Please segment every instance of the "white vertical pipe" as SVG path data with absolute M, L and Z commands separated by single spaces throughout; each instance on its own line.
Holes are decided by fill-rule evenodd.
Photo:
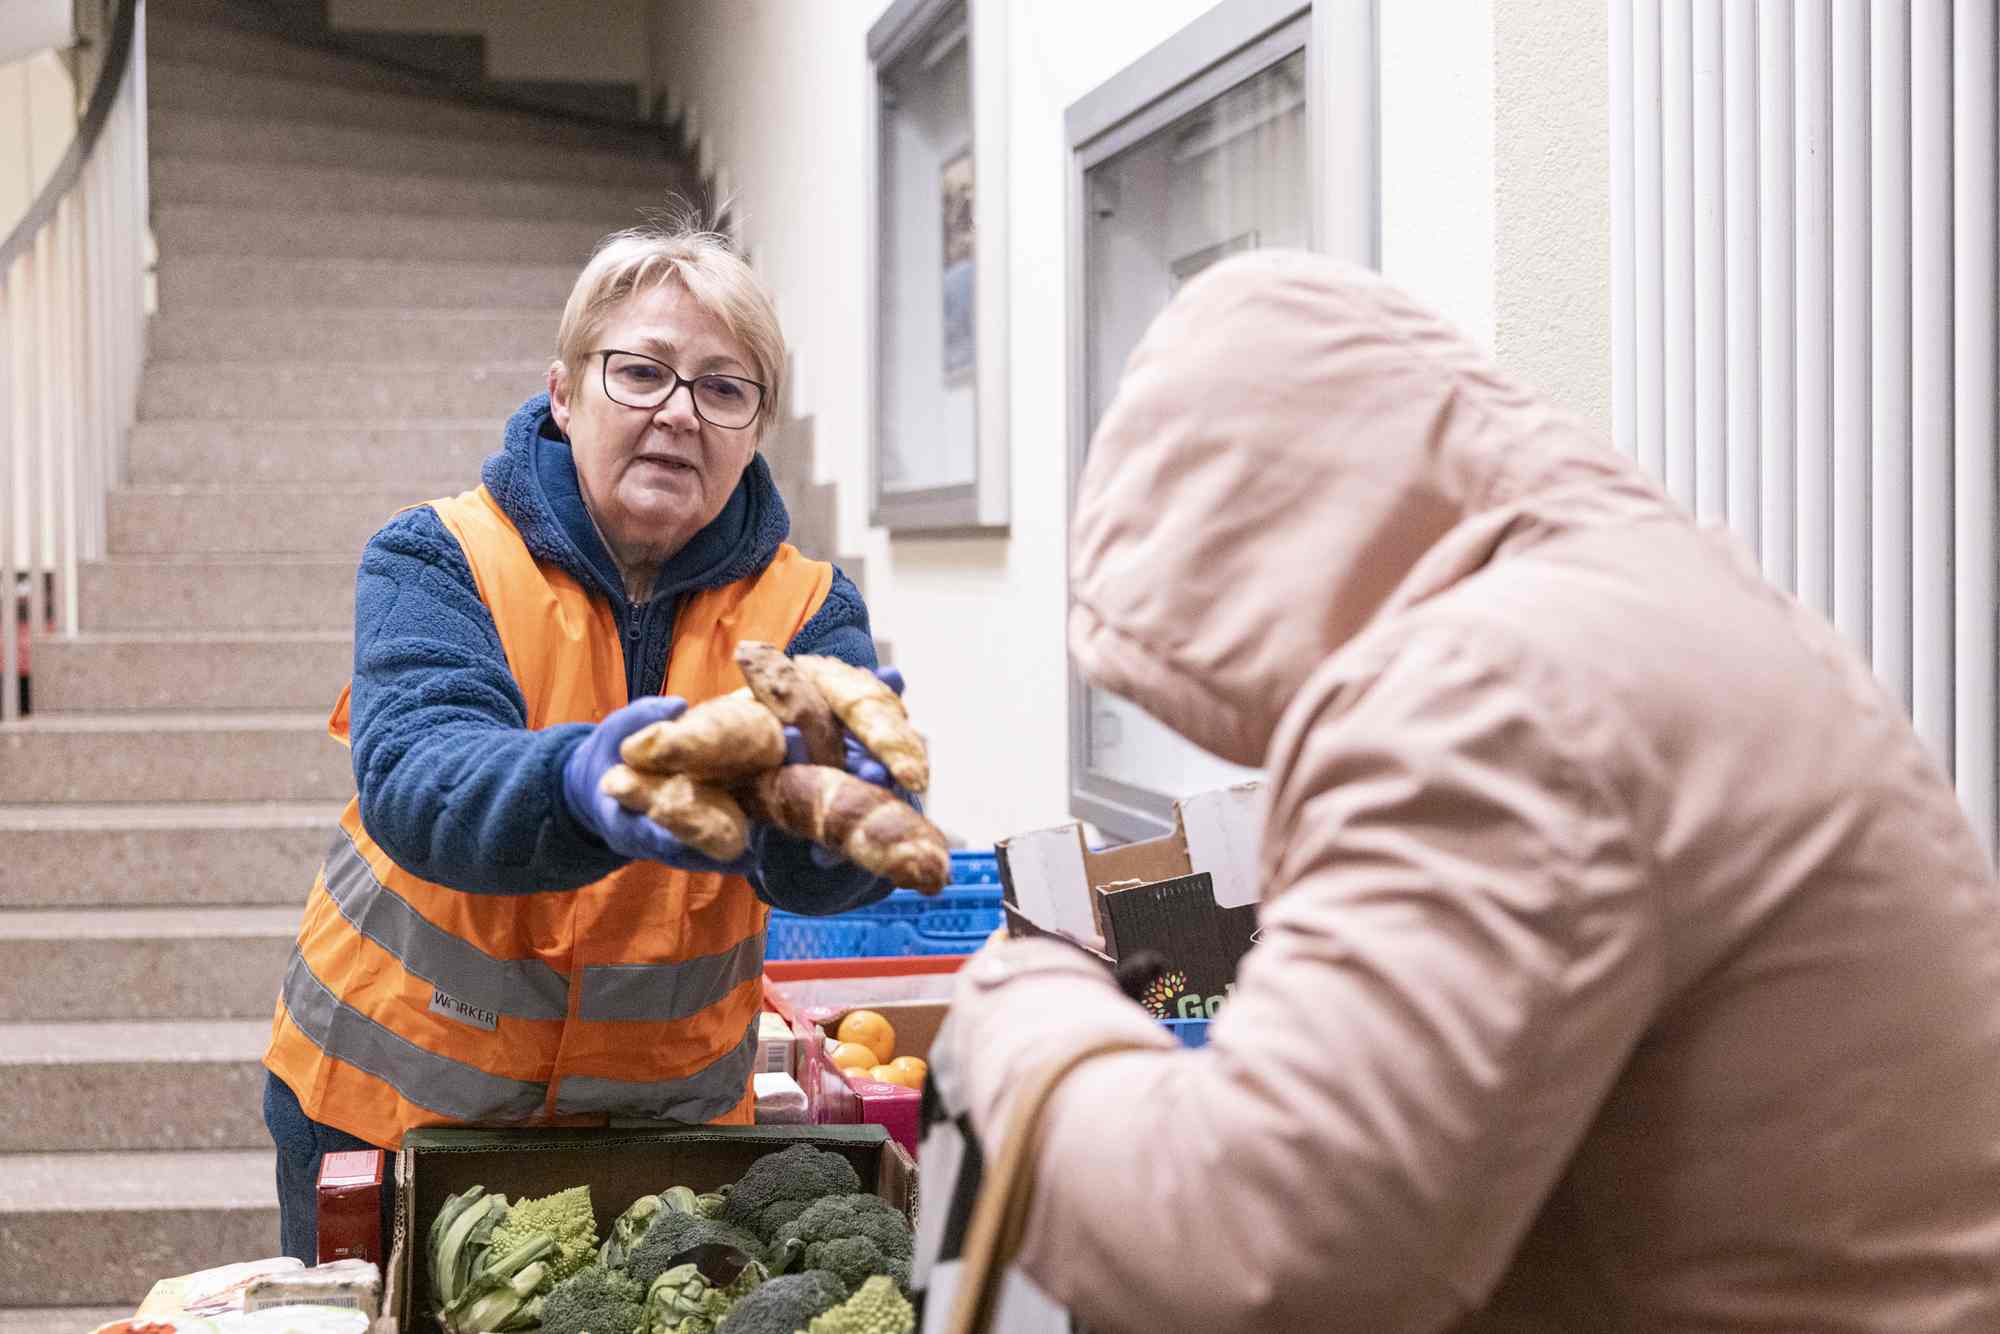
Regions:
M 1633 66 L 1635 267 L 1634 310 L 1636 329 L 1636 439 L 1639 464 L 1657 480 L 1666 479 L 1666 446 L 1664 432 L 1664 337 L 1662 247 L 1663 185 L 1662 181 L 1661 0 L 1633 0 Z
M 1693 122 L 1692 9 L 1688 0 L 1674 0 L 1661 11 L 1661 75 L 1662 175 L 1664 195 L 1662 250 L 1662 277 L 1664 288 L 1664 363 L 1663 367 L 1665 476 L 1671 495 L 1689 512 L 1695 509 L 1695 291 Z
M 1831 404 L 1832 391 L 1831 210 L 1830 0 L 1800 0 L 1795 10 L 1794 56 L 1796 117 L 1794 158 L 1797 241 L 1796 276 L 1797 434 L 1796 438 L 1798 594 L 1807 605 L 1829 617 L 1832 611 Z
M 1872 553 L 1870 584 L 1872 661 L 1879 677 L 1908 710 L 1912 703 L 1911 657 L 1912 499 L 1910 428 L 1911 312 L 1910 30 L 1908 0 L 1873 0 L 1870 81 L 1871 209 L 1871 368 L 1872 506 L 1869 518 Z
M 1738 0 L 1725 8 L 1723 101 L 1726 321 L 1726 379 L 1725 383 L 1727 483 L 1726 508 L 1731 527 L 1754 552 L 1760 548 L 1759 467 L 1759 423 L 1760 395 L 1758 353 L 1759 306 L 1757 89 L 1758 85 L 1757 13 L 1753 6 Z
M 60 368 L 59 379 L 63 397 L 58 406 L 59 429 L 54 437 L 58 460 L 55 494 L 55 518 L 58 538 L 54 590 L 58 604 L 50 610 L 58 618 L 63 634 L 75 633 L 75 572 L 77 563 L 79 506 L 77 464 L 81 442 L 78 432 L 78 408 L 82 401 L 80 368 L 76 355 L 78 341 L 75 327 L 80 303 L 74 280 L 74 222 L 77 200 L 73 190 L 60 202 L 49 226 L 57 262 L 53 287 L 57 320 L 51 332 L 53 359 Z
M 35 237 L 32 288 L 35 297 L 30 347 L 34 353 L 32 373 L 36 382 L 33 400 L 36 409 L 31 421 L 28 447 L 29 477 L 25 488 L 30 513 L 27 569 L 31 580 L 29 601 L 31 641 L 39 641 L 45 633 L 47 573 L 53 540 L 50 451 L 57 405 L 54 390 L 50 335 L 53 320 L 50 308 L 52 280 L 51 233 L 45 226 Z
M 1793 14 L 1791 0 L 1760 0 L 1758 8 L 1761 77 L 1759 89 L 1760 247 L 1760 403 L 1761 433 L 1760 484 L 1762 565 L 1767 578 L 1780 589 L 1797 589 L 1797 523 L 1794 457 L 1796 435 L 1795 262 Z
M 1948 773 L 1954 769 L 1954 721 L 1953 438 L 1952 0 L 1911 0 L 1911 223 L 1912 711 L 1915 728 Z
M 1692 15 L 1692 168 L 1694 409 L 1693 426 L 1694 511 L 1703 522 L 1719 522 L 1727 517 L 1727 401 L 1726 322 L 1727 294 L 1724 235 L 1723 58 L 1723 0 L 1694 0 Z
M 11 722 L 20 717 L 16 666 L 18 659 L 18 603 L 16 597 L 16 479 L 14 363 L 21 322 L 19 315 L 19 285 L 13 279 L 18 263 L 0 269 L 0 722 Z
M 1861 0 L 1843 0 L 1831 15 L 1831 168 L 1832 456 L 1831 551 L 1832 607 L 1835 624 L 1865 656 L 1871 653 L 1870 575 L 1872 570 L 1870 410 L 1870 80 L 1868 8 Z
M 1636 456 L 1637 368 L 1638 361 L 1634 285 L 1634 142 L 1633 0 L 1610 0 L 1609 100 L 1612 183 L 1613 340 L 1613 442 L 1627 456 Z
M 1996 80 L 2000 80 L 2000 25 L 1996 25 L 1995 0 L 1958 0 L 1954 13 L 1953 141 L 1954 222 L 1955 496 L 1956 775 L 1961 798 L 1990 858 L 2000 829 L 2000 712 L 1996 712 L 1996 691 L 2000 691 L 2000 641 L 1995 618 L 2000 612 L 2000 579 L 1996 579 L 1996 523 L 2000 523 L 2000 418 L 1995 406 L 2000 384 L 2000 162 L 2000 100 L 1996 100 Z

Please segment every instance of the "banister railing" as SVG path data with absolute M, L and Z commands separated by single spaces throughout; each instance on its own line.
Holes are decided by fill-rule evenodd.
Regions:
M 103 59 L 72 145 L 21 221 L 0 244 L 0 722 L 14 722 L 22 712 L 17 670 L 30 639 L 78 632 L 78 565 L 105 552 L 106 496 L 122 481 L 145 349 L 148 205 L 143 0 L 106 0 L 113 11 Z

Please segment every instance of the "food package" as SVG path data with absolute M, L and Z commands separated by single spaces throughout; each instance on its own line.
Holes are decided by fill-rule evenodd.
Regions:
M 807 1124 L 810 1120 L 806 1096 L 803 1089 L 791 1075 L 780 1073 L 759 1073 L 752 1078 L 756 1102 L 756 1123 L 761 1124 Z
M 281 1306 L 306 1305 L 337 1307 L 358 1310 L 372 1318 L 380 1311 L 382 1276 L 379 1266 L 369 1260 L 345 1259 L 306 1269 L 267 1276 L 253 1281 L 245 1292 L 244 1311 L 255 1312 Z

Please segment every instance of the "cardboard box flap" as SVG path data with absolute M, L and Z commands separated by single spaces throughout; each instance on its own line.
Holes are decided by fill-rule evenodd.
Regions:
M 1224 909 L 1253 906 L 1261 900 L 1260 858 L 1263 817 L 1263 785 L 1252 782 L 1193 796 L 1175 805 L 1179 828 L 1183 835 L 1189 869 L 1207 871 L 1212 878 L 1215 904 Z

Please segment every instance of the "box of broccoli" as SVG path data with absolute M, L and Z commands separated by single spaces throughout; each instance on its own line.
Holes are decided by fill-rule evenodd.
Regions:
M 914 1328 L 914 1312 L 905 1323 L 916 1184 L 913 1160 L 879 1125 L 412 1131 L 397 1154 L 395 1223 L 382 1312 L 370 1334 L 474 1334 L 539 1326 L 545 1334 L 612 1328 L 678 1334 L 687 1329 L 758 1334 L 767 1326 L 791 1331 L 866 1316 L 883 1329 Z

